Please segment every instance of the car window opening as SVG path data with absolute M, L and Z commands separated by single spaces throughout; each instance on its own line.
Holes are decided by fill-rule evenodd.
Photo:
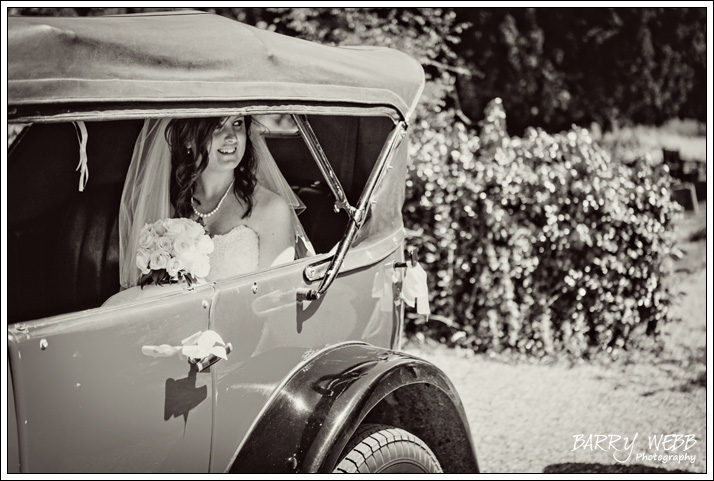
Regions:
M 97 307 L 119 290 L 118 273 L 118 210 L 125 178 L 135 142 L 143 122 L 139 120 L 86 122 L 88 137 L 86 152 L 91 175 L 84 191 L 79 193 L 77 167 L 79 156 L 77 133 L 72 122 L 31 125 L 14 144 L 8 160 L 8 176 L 18 180 L 8 185 L 8 269 L 9 277 L 8 294 L 17 300 L 9 306 L 9 319 L 13 323 Z M 345 233 L 349 218 L 344 211 L 334 212 L 335 197 L 301 137 L 290 132 L 289 125 L 283 132 L 267 136 L 266 142 L 287 181 L 306 206 L 299 218 L 318 255 L 332 250 Z M 350 204 L 356 205 L 393 122 L 389 118 L 363 117 L 310 116 L 310 122 Z

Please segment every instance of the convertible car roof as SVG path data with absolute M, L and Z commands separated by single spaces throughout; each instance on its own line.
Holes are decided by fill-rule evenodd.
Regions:
M 401 118 L 408 119 L 423 88 L 424 76 L 420 64 L 404 53 L 383 47 L 335 47 L 322 45 L 256 28 L 216 15 L 193 11 L 97 17 L 10 17 L 8 21 L 8 94 L 9 118 L 43 118 L 63 112 L 92 109 L 108 112 L 130 108 L 138 110 L 204 106 L 271 104 L 372 106 L 394 110 Z

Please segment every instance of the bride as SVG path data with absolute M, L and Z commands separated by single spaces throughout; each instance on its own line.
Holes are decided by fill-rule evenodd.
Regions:
M 248 134 L 251 122 L 251 117 L 231 116 L 226 118 L 188 119 L 176 119 L 169 122 L 166 133 L 171 152 L 172 168 L 170 198 L 177 217 L 187 217 L 202 223 L 214 240 L 214 252 L 211 259 L 211 270 L 208 279 L 213 280 L 292 261 L 295 255 L 294 236 L 291 226 L 291 208 L 285 200 L 262 185 L 256 185 L 255 158 Z
M 291 190 L 268 151 L 259 123 L 248 116 L 235 115 L 221 118 L 161 119 L 147 119 L 137 140 L 122 195 L 119 219 L 120 249 L 120 281 L 123 291 L 108 300 L 105 306 L 146 296 L 136 287 L 141 273 L 136 265 L 136 256 L 141 228 L 147 223 L 170 217 L 190 218 L 202 224 L 215 243 L 210 258 L 210 271 L 206 280 L 213 281 L 285 263 L 314 252 L 295 213 L 305 207 Z

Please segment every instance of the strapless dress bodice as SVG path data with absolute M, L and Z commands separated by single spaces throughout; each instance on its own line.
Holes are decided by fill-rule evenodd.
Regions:
M 210 256 L 210 270 L 207 280 L 214 281 L 227 278 L 257 270 L 259 265 L 259 238 L 257 233 L 251 228 L 245 225 L 238 225 L 225 234 L 216 235 L 212 237 L 214 244 L 214 249 Z

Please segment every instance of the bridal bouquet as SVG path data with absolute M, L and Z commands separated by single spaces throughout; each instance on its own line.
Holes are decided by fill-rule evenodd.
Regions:
M 210 270 L 209 254 L 214 250 L 213 241 L 201 225 L 194 221 L 184 218 L 168 218 L 159 220 L 151 224 L 147 224 L 141 229 L 136 258 L 136 265 L 142 273 L 138 282 L 141 287 L 153 283 L 159 285 L 186 281 L 190 287 L 199 278 L 207 277 Z

